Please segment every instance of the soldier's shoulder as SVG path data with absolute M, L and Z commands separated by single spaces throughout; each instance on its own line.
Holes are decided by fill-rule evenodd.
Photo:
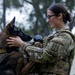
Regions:
M 72 38 L 71 35 L 65 32 L 61 33 L 59 33 L 58 36 L 54 37 L 51 41 L 52 41 L 63 44 L 69 43 Z
M 69 31 L 61 31 L 59 36 L 68 40 L 70 40 L 72 38 L 73 34 Z

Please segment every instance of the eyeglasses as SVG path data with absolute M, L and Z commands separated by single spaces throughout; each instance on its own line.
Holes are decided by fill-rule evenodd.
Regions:
M 54 15 L 48 15 L 47 17 L 49 20 L 52 16 L 56 16 Z

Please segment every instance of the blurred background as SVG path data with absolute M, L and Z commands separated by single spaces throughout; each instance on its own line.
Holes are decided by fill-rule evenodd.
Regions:
M 51 34 L 56 30 L 51 29 L 49 24 L 47 22 L 47 15 L 46 11 L 49 6 L 53 3 L 55 3 L 59 2 L 63 4 L 65 7 L 66 5 L 67 10 L 71 13 L 72 19 L 72 21 L 68 24 L 70 29 L 70 32 L 71 30 L 74 34 L 75 30 L 75 0 L 0 0 L 0 30 L 1 32 L 3 28 L 12 20 L 14 16 L 16 17 L 16 21 L 15 25 L 23 30 L 24 32 L 29 34 L 33 36 L 34 35 L 39 34 L 43 36 L 43 37 L 49 34 Z M 71 75 L 74 75 L 75 74 L 74 71 L 74 67 L 73 65 L 71 72 Z M 75 63 L 74 65 L 75 61 L 73 61 L 74 66 L 75 65 Z
M 12 20 L 15 15 L 16 19 L 16 26 L 20 27 L 25 32 L 31 35 L 40 34 L 43 36 L 50 34 L 54 32 L 54 30 L 50 28 L 50 26 L 47 22 L 47 18 L 46 11 L 49 6 L 53 3 L 59 2 L 63 4 L 65 7 L 66 5 L 66 7 L 71 14 L 72 16 L 72 20 L 70 24 L 69 25 L 71 31 L 75 25 L 75 0 L 0 0 L 0 31 Z

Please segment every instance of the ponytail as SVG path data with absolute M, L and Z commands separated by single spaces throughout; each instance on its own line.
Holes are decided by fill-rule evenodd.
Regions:
M 66 16 L 66 20 L 70 22 L 71 22 L 71 17 L 70 13 L 67 12 Z

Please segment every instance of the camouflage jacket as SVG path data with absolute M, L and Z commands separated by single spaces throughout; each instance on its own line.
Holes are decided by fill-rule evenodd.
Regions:
M 50 36 L 50 35 L 44 38 L 43 42 L 43 46 L 44 47 L 40 48 L 34 46 L 30 46 L 24 47 L 22 49 L 27 51 L 28 52 L 30 56 L 30 60 L 33 61 L 39 62 L 40 63 L 39 66 L 39 71 L 42 72 L 49 72 L 54 74 L 54 75 L 58 74 L 59 75 L 70 75 L 68 74 L 69 68 L 69 62 L 72 63 L 73 56 L 72 55 L 74 54 L 72 54 L 74 50 L 74 42 L 71 36 L 72 35 L 70 35 L 67 33 L 66 32 L 62 33 L 61 31 L 66 30 L 64 31 L 68 30 L 67 31 L 69 30 L 66 28 L 62 28 L 62 29 L 58 31 L 52 36 Z

